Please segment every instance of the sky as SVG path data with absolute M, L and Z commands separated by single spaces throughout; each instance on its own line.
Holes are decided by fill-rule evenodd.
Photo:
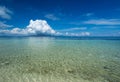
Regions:
M 57 35 L 76 36 L 120 36 L 120 0 L 0 0 L 0 36 L 5 35 L 47 35 L 45 34 L 50 35 L 48 34 Z

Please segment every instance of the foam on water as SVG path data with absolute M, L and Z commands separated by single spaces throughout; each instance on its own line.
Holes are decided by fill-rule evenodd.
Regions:
M 28 38 L 0 38 L 0 82 L 120 82 L 120 49 L 120 40 L 70 40 L 58 39 L 50 38 L 30 37 Z

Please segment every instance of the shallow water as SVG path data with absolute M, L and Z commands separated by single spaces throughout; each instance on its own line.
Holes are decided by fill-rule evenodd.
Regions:
M 0 82 L 120 82 L 120 40 L 80 40 L 68 39 L 70 40 L 64 39 L 59 39 L 43 37 L 27 37 L 25 38 L 0 38 Z

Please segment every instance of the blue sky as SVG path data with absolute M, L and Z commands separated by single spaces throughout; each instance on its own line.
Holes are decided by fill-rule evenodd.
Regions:
M 1 35 L 6 33 L 15 28 L 24 29 L 28 26 L 30 25 L 30 21 L 31 19 L 35 21 L 36 20 L 45 20 L 49 26 L 57 32 L 65 34 L 76 35 L 80 35 L 99 36 L 120 36 L 120 0 L 0 0 L 0 30 Z

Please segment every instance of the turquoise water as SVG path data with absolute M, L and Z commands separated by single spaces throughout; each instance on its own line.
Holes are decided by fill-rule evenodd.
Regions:
M 23 38 L 0 38 L 0 82 L 120 82 L 120 40 L 89 40 L 66 39 L 42 37 L 27 37 Z

